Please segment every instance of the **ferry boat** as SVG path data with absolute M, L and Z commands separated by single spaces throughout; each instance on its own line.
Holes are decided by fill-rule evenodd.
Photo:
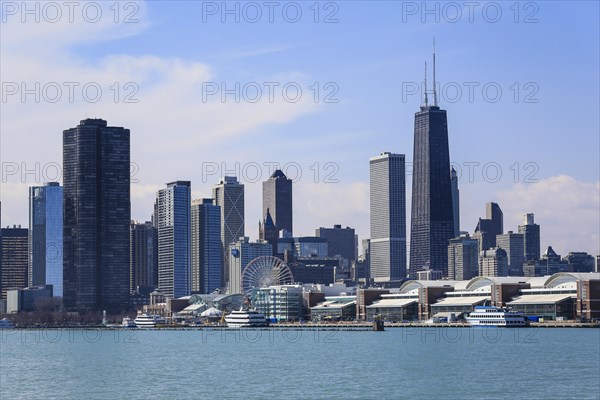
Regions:
M 157 316 L 153 315 L 149 315 L 145 313 L 141 314 L 139 314 L 133 322 L 134 322 L 136 327 L 141 328 L 152 328 L 156 326 L 156 324 L 160 322 L 160 318 Z
M 136 325 L 135 321 L 128 317 L 124 317 L 122 321 L 121 327 L 124 328 L 134 328 L 138 325 Z
M 472 326 L 485 326 L 508 327 L 519 327 L 528 326 L 527 320 L 522 312 L 512 311 L 504 308 L 492 306 L 476 306 L 473 312 L 470 313 L 466 319 L 467 323 Z
M 0 321 L 0 329 L 13 329 L 14 327 L 13 322 L 6 318 L 2 318 Z
M 255 327 L 263 327 L 268 325 L 268 322 L 263 314 L 253 309 L 245 310 L 241 309 L 237 311 L 233 311 L 229 314 L 225 316 L 225 321 L 228 327 L 232 328 Z

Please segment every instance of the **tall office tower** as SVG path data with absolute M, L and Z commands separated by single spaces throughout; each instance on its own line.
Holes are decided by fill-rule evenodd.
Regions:
M 213 199 L 208 199 L 196 200 L 192 201 L 191 219 L 192 227 L 192 291 L 197 293 L 206 294 L 211 293 L 217 289 L 222 289 L 222 284 L 221 273 L 223 252 L 221 246 L 221 210 L 219 206 L 213 204 Z
M 277 253 L 279 235 L 277 226 L 275 225 L 270 212 L 270 208 L 267 208 L 265 217 L 263 221 L 259 221 L 259 239 L 267 242 L 271 244 L 273 248 L 273 253 L 274 257 Z
M 529 213 L 524 216 L 523 225 L 518 226 L 518 232 L 524 236 L 524 256 L 526 261 L 536 261 L 540 259 L 540 226 L 534 222 L 534 213 Z
M 221 240 L 223 252 L 222 285 L 228 288 L 229 270 L 229 245 L 234 242 L 245 236 L 245 230 L 244 219 L 245 215 L 244 206 L 244 185 L 239 183 L 236 177 L 230 176 L 225 176 L 218 185 L 213 186 L 213 198 L 215 202 L 221 209 Z
M 508 270 L 508 274 L 511 276 L 523 276 L 523 265 L 525 260 L 524 255 L 524 235 L 510 231 L 506 234 L 497 235 L 496 240 L 496 246 L 505 250 L 507 254 Z
M 176 181 L 167 184 L 166 188 L 158 191 L 157 195 L 158 251 L 158 289 L 168 298 L 177 298 L 189 295 L 191 288 L 191 183 L 187 181 Z
M 384 152 L 379 155 L 370 159 L 370 261 L 370 277 L 378 282 L 402 279 L 406 277 L 406 216 L 405 171 L 405 155 Z
M 0 241 L 1 265 L 0 277 L 1 299 L 7 301 L 7 289 L 18 289 L 27 287 L 28 283 L 28 229 L 15 226 L 12 228 L 7 228 L 1 229 Z
M 484 219 L 480 218 L 476 227 L 475 232 L 480 240 L 481 251 L 494 247 L 496 247 L 496 236 L 503 234 L 503 214 L 498 204 L 496 203 L 490 202 L 486 204 L 486 218 Z
M 55 181 L 42 186 L 29 187 L 29 273 L 28 282 L 29 286 L 38 286 L 53 285 L 53 297 L 63 297 L 63 188 Z
M 68 309 L 87 308 L 118 311 L 128 306 L 129 295 L 129 228 L 131 217 L 130 194 L 130 130 L 120 127 L 110 127 L 103 119 L 87 119 L 81 121 L 79 126 L 63 131 L 63 290 L 64 304 Z
M 480 269 L 479 274 L 480 276 L 497 277 L 503 277 L 508 276 L 508 260 L 506 251 L 501 248 L 491 248 L 480 253 Z
M 333 228 L 327 228 L 321 227 L 315 230 L 315 236 L 327 239 L 328 247 L 328 257 L 340 256 L 344 259 L 348 261 L 348 265 L 358 258 L 358 253 L 356 237 L 354 229 L 349 227 L 342 228 L 342 225 L 334 225 Z
M 425 74 L 425 100 L 419 111 L 415 114 L 414 133 L 413 174 L 411 222 L 410 257 L 410 275 L 412 279 L 416 279 L 418 270 L 439 270 L 447 277 L 448 259 L 448 253 L 447 249 L 450 239 L 455 236 L 449 153 L 447 119 L 446 111 L 439 108 L 437 102 L 435 75 L 435 51 L 433 57 L 433 105 L 428 104 L 426 81 L 427 76 Z
M 265 256 L 271 256 L 273 252 L 272 245 L 264 241 L 250 242 L 248 237 L 242 237 L 237 241 L 229 245 L 228 251 L 231 255 L 230 269 L 229 270 L 230 275 L 228 281 L 228 293 L 234 294 L 238 293 L 242 293 L 243 288 L 242 279 L 242 274 L 247 265 L 253 260 L 258 257 Z
M 287 231 L 290 236 L 293 234 L 293 227 L 292 206 L 293 202 L 292 195 L 292 180 L 288 179 L 281 170 L 275 170 L 268 180 L 263 182 L 263 218 L 266 218 L 267 208 L 270 212 L 274 223 L 278 229 Z
M 140 222 L 131 221 L 130 230 L 130 292 L 133 293 L 139 289 L 143 291 L 150 292 L 157 287 L 158 275 L 158 237 L 157 230 L 150 221 Z
M 453 219 L 453 223 L 454 231 L 453 236 L 454 238 L 459 237 L 460 233 L 460 202 L 459 197 L 458 178 L 456 170 L 452 166 L 451 171 L 451 193 L 452 201 Z
M 454 280 L 468 280 L 478 275 L 479 269 L 479 263 L 478 259 L 479 251 L 479 245 L 476 239 L 470 238 L 468 234 L 466 234 L 453 239 L 451 239 L 448 248 L 448 278 Z
M 486 219 L 491 220 L 491 224 L 492 230 L 491 234 L 496 235 L 500 235 L 504 233 L 503 228 L 503 213 L 500 208 L 498 204 L 493 202 L 487 202 L 486 205 Z

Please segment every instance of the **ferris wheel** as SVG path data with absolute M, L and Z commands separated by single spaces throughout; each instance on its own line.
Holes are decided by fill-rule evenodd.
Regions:
M 247 294 L 256 288 L 263 288 L 274 285 L 279 285 L 292 283 L 294 279 L 292 272 L 287 264 L 278 258 L 271 256 L 260 256 L 249 262 L 242 272 L 242 284 L 243 292 Z

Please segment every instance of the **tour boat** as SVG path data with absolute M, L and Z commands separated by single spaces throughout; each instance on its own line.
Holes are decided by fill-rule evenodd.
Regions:
M 514 311 L 499 307 L 489 306 L 476 306 L 473 312 L 470 313 L 466 319 L 467 323 L 472 326 L 485 326 L 508 327 L 521 327 L 529 325 L 522 312 Z
M 267 326 L 268 322 L 263 314 L 253 309 L 247 310 L 241 309 L 237 311 L 233 311 L 229 314 L 225 316 L 225 321 L 228 327 L 234 328 L 251 327 L 260 327 Z
M 145 313 L 141 314 L 139 314 L 134 321 L 136 327 L 141 328 L 152 328 L 156 326 L 156 324 L 160 322 L 160 318 L 157 316 L 153 315 L 149 315 Z

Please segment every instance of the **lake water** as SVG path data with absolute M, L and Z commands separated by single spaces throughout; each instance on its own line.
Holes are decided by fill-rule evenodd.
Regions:
M 0 331 L 0 399 L 191 399 L 210 398 L 387 399 L 600 399 L 600 333 L 599 329 L 391 328 L 384 332 L 300 331 L 251 330 L 245 331 L 165 331 L 53 330 L 43 331 L 9 330 Z

